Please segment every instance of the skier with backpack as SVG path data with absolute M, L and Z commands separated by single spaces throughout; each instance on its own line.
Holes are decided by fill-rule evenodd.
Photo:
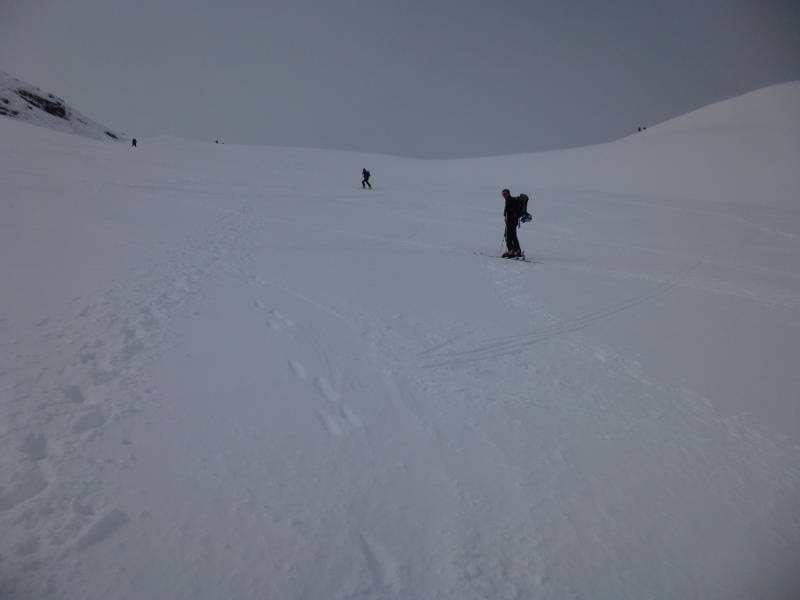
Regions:
M 502 189 L 502 196 L 505 201 L 505 205 L 503 214 L 505 219 L 505 239 L 507 251 L 502 254 L 502 258 L 519 258 L 524 259 L 524 254 L 521 249 L 517 235 L 517 229 L 521 222 L 527 222 L 532 219 L 531 215 L 527 212 L 528 195 L 522 194 L 516 197 L 512 196 L 508 189 Z
M 371 190 L 373 188 L 372 187 L 369 181 L 370 176 L 370 172 L 365 168 L 363 169 L 362 170 L 362 189 L 364 189 L 368 186 Z

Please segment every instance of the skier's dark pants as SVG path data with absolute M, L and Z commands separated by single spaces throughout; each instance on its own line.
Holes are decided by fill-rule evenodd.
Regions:
M 511 252 L 521 251 L 520 245 L 518 240 L 517 233 L 518 220 L 515 216 L 514 218 L 506 218 L 505 238 L 508 251 Z
M 363 179 L 362 182 L 362 188 L 365 188 L 365 183 L 371 190 L 372 188 L 372 187 L 368 179 Z

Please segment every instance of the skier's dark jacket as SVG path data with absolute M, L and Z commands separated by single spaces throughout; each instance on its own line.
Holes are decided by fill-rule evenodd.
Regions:
M 507 221 L 512 221 L 516 222 L 522 215 L 522 203 L 520 197 L 515 197 L 510 195 L 505 198 L 505 206 L 503 214 Z

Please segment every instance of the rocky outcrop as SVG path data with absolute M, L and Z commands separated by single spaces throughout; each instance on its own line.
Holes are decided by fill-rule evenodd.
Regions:
M 50 94 L 48 95 L 50 99 L 45 98 L 30 91 L 21 88 L 15 90 L 16 94 L 20 96 L 27 103 L 37 107 L 52 115 L 62 119 L 67 119 L 67 109 L 64 103 Z

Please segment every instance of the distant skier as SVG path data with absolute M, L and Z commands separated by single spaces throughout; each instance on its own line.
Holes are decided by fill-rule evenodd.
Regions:
M 136 138 L 132 138 L 132 147 L 137 147 L 137 140 Z
M 365 168 L 363 169 L 362 170 L 362 190 L 369 186 L 369 189 L 373 189 L 369 181 L 370 176 L 370 172 Z
M 507 247 L 507 252 L 503 253 L 502 258 L 512 258 L 523 257 L 524 255 L 521 249 L 517 235 L 517 229 L 519 225 L 520 218 L 525 214 L 527 214 L 526 207 L 523 207 L 522 196 L 517 197 L 511 196 L 509 189 L 502 189 L 502 196 L 505 201 L 505 205 L 503 214 L 505 219 L 505 239 Z

